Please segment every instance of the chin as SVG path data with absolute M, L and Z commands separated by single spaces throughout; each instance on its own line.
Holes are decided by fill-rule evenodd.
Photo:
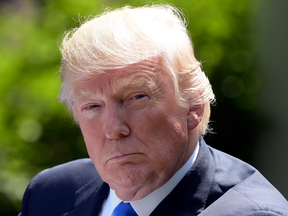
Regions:
M 139 172 L 134 173 L 130 175 L 118 175 L 111 178 L 109 179 L 114 179 L 110 181 L 108 180 L 106 181 L 103 179 L 108 184 L 111 189 L 113 189 L 118 197 L 119 198 L 125 201 L 130 201 L 137 200 L 141 199 L 145 197 L 155 189 L 155 186 L 153 187 L 150 181 L 145 180 L 144 182 L 143 179 L 147 179 L 142 176 Z
M 140 188 L 142 189 L 136 188 L 127 188 L 117 187 L 113 189 L 112 187 L 111 187 L 115 192 L 118 198 L 124 201 L 132 201 L 139 200 L 145 197 L 152 192 L 151 190 L 147 190 Z

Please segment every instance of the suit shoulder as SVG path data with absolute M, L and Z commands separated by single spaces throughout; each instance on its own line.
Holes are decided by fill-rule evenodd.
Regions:
M 100 177 L 95 169 L 94 165 L 90 159 L 81 159 L 73 161 L 63 164 L 44 170 L 35 176 L 31 181 L 28 187 L 37 188 L 39 191 L 55 189 L 55 190 L 61 188 L 62 191 L 66 189 L 69 191 L 74 191 L 80 188 L 96 177 L 100 179 Z
M 93 183 L 93 185 L 103 183 L 94 166 L 94 165 L 90 159 L 79 159 L 44 170 L 35 176 L 30 182 L 24 194 L 22 205 L 22 214 L 25 215 L 24 211 L 25 212 L 38 212 L 42 209 L 47 209 L 48 212 L 50 208 L 53 209 L 54 213 L 58 210 L 62 212 L 62 210 L 73 209 L 75 194 L 80 190 L 88 185 Z
M 227 205 L 229 202 L 229 209 L 234 210 L 238 209 L 242 212 L 249 212 L 250 210 L 254 212 L 252 215 L 257 212 L 274 212 L 275 215 L 288 215 L 288 202 L 276 188 L 256 169 L 250 165 L 234 157 L 222 152 L 209 147 L 211 154 L 212 154 L 215 166 L 215 171 L 213 183 L 215 189 L 210 195 L 214 193 L 214 200 L 217 200 L 210 206 L 215 205 L 219 208 L 227 209 Z M 240 212 L 235 215 L 242 215 Z
M 272 216 L 288 215 L 288 210 L 287 201 L 283 200 L 283 198 L 277 199 L 270 203 L 272 199 L 267 198 L 267 195 L 261 199 L 266 199 L 264 202 L 260 199 L 256 199 L 254 195 L 250 195 L 244 192 L 239 191 L 233 187 L 217 200 L 213 203 L 200 214 L 202 216 L 211 216 L 209 215 L 218 216 L 234 215 L 245 216 L 262 216 L 267 215 Z M 254 191 L 257 193 L 259 191 Z
M 48 169 L 44 170 L 37 175 L 42 176 L 48 176 L 54 178 L 52 177 L 56 174 L 61 176 L 59 177 L 65 177 L 76 176 L 77 178 L 77 174 L 83 174 L 87 173 L 88 177 L 90 175 L 95 175 L 95 173 L 97 173 L 93 163 L 90 158 L 86 158 L 84 159 L 80 159 L 72 161 L 62 164 L 56 166 Z

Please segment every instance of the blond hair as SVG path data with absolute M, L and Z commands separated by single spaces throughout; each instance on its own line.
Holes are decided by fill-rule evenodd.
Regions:
M 191 39 L 186 28 L 186 21 L 182 13 L 177 9 L 169 5 L 151 5 L 135 8 L 128 6 L 112 11 L 107 10 L 101 15 L 88 19 L 79 27 L 68 32 L 64 37 L 61 48 L 62 55 L 61 78 L 63 82 L 60 91 L 59 100 L 71 110 L 73 99 L 71 88 L 71 82 L 78 80 L 89 78 L 98 73 L 103 73 L 108 70 L 124 68 L 129 65 L 134 64 L 152 57 L 158 56 L 164 59 L 167 68 L 174 82 L 176 97 L 180 106 L 186 107 L 196 105 L 201 105 L 205 104 L 205 109 L 199 129 L 201 134 L 205 134 L 208 129 L 208 124 L 210 116 L 210 102 L 214 101 L 214 95 L 208 79 L 205 74 L 201 69 L 201 63 L 195 58 Z

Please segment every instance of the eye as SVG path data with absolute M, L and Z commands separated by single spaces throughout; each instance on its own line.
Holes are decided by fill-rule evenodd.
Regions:
M 132 95 L 128 96 L 127 100 L 125 100 L 124 105 L 130 109 L 134 110 L 138 110 L 144 108 L 149 100 L 149 95 L 145 93 L 140 92 L 138 93 L 133 93 Z
M 141 94 L 137 95 L 131 98 L 131 100 L 137 100 L 142 98 L 146 96 L 145 94 Z
M 93 104 L 86 106 L 82 109 L 86 110 L 90 110 L 100 107 L 100 106 L 96 104 Z

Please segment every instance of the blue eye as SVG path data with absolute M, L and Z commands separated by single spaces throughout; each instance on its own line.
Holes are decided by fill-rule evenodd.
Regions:
M 140 99 L 146 96 L 147 95 L 141 94 L 139 95 L 137 95 L 132 98 L 133 99 L 137 99 L 135 100 Z
M 94 109 L 100 106 L 98 105 L 90 105 L 84 108 L 89 109 Z

